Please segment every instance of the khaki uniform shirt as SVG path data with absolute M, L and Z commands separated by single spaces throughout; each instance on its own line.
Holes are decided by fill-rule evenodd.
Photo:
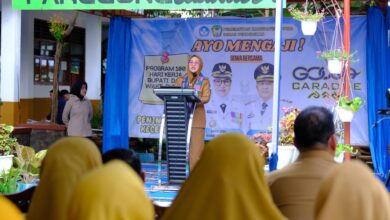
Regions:
M 329 152 L 322 150 L 312 150 L 305 152 L 301 152 L 296 162 L 282 169 L 270 173 L 267 177 L 268 184 L 270 188 L 273 199 L 280 211 L 290 220 L 310 220 L 314 218 L 314 204 L 316 195 L 322 181 L 329 171 L 337 165 L 332 156 Z
M 196 106 L 194 114 L 193 119 L 192 127 L 197 128 L 205 128 L 206 126 L 206 117 L 204 105 L 205 104 L 209 102 L 211 94 L 209 81 L 207 77 L 204 77 L 201 88 L 200 93 L 198 98 L 201 100 L 201 103 L 197 103 Z M 176 81 L 176 86 L 181 86 L 182 81 L 184 80 L 184 76 L 179 76 Z M 190 85 L 190 88 L 193 88 L 194 85 Z

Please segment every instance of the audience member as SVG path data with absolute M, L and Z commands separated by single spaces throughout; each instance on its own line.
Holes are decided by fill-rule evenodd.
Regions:
M 23 215 L 17 207 L 10 201 L 6 198 L 2 196 L 0 196 L 0 219 L 5 220 L 23 220 L 25 219 Z
M 154 212 L 152 202 L 145 193 L 143 183 L 139 177 L 128 165 L 121 161 L 115 160 L 91 172 L 81 179 L 75 188 L 70 203 L 68 220 L 123 220 L 127 219 L 146 220 L 154 220 Z
M 69 200 L 76 184 L 83 175 L 89 171 L 101 165 L 102 161 L 100 153 L 96 145 L 91 141 L 85 138 L 68 137 L 60 139 L 50 146 L 46 156 L 41 167 L 40 176 L 40 182 L 35 191 L 32 200 L 27 216 L 27 219 L 32 220 L 40 220 L 45 219 L 54 220 L 63 220 L 67 219 Z
M 314 218 L 317 220 L 343 220 L 347 219 L 360 220 L 390 220 L 390 201 L 388 192 L 382 183 L 376 178 L 368 167 L 359 161 L 349 161 L 333 169 L 322 183 L 319 190 L 315 203 Z
M 113 149 L 104 153 L 102 159 L 103 159 L 103 163 L 106 163 L 112 160 L 117 159 L 121 160 L 128 164 L 141 178 L 144 182 L 145 178 L 145 173 L 141 171 L 141 164 L 140 160 L 137 155 L 136 152 L 131 149 L 117 148 L 118 149 Z
M 64 124 L 62 118 L 63 111 L 67 100 L 69 99 L 69 94 L 68 90 L 65 89 L 58 92 L 58 101 L 57 110 L 56 123 L 59 124 Z M 50 99 L 53 100 L 53 90 L 50 90 Z M 51 120 L 51 111 L 46 117 L 47 120 Z
M 298 159 L 292 164 L 277 171 L 272 172 L 268 177 L 268 182 L 274 202 L 282 213 L 291 220 L 308 220 L 313 219 L 314 201 L 322 180 L 337 163 L 333 160 L 337 141 L 335 134 L 335 130 L 333 122 L 333 116 L 331 112 L 325 108 L 321 107 L 308 107 L 301 112 L 297 117 L 295 121 L 294 128 L 295 138 L 294 142 L 300 153 Z
M 247 220 L 256 219 L 285 219 L 274 204 L 267 186 L 264 174 L 264 159 L 261 154 L 260 150 L 253 142 L 243 135 L 236 133 L 227 133 L 217 137 L 208 143 L 199 161 L 182 187 L 173 203 L 164 214 L 162 220 L 168 220 L 217 219 L 232 220 L 243 219 Z
M 64 89 L 60 91 L 60 96 L 62 96 L 66 102 L 67 101 L 68 101 L 70 97 L 69 91 L 65 89 Z
M 62 115 L 62 119 L 65 124 L 67 128 L 67 132 L 68 136 L 91 137 L 92 135 L 91 121 L 93 114 L 93 110 L 91 102 L 86 98 L 87 88 L 87 83 L 83 81 L 79 81 L 72 86 L 71 93 L 72 94 L 66 104 Z

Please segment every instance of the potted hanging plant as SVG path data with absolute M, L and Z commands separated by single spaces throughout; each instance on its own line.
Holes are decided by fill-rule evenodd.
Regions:
M 0 127 L 0 173 L 4 172 L 2 171 L 7 171 L 12 167 L 13 163 L 13 153 L 15 149 L 18 144 L 16 138 L 11 138 L 11 134 L 14 129 L 14 127 L 10 125 L 1 124 Z
M 353 118 L 355 112 L 357 112 L 360 107 L 362 103 L 362 99 L 360 97 L 356 97 L 349 101 L 346 96 L 342 96 L 338 98 L 336 110 L 339 118 L 342 122 L 351 122 Z
M 358 61 L 351 58 L 358 52 L 356 51 L 355 51 L 349 54 L 343 50 L 341 49 L 334 49 L 336 50 L 331 50 L 320 52 L 319 51 L 318 57 L 323 60 L 326 60 L 328 65 L 328 71 L 332 74 L 339 74 L 342 72 L 343 68 L 343 62 L 350 60 L 351 62 L 355 62 Z
M 315 9 L 308 9 L 305 3 L 303 6 L 305 8 L 300 10 L 301 9 L 296 8 L 293 6 L 288 8 L 288 12 L 289 11 L 291 16 L 296 20 L 301 21 L 301 29 L 304 35 L 309 36 L 311 36 L 315 34 L 317 27 L 317 22 L 323 19 L 324 17 L 324 8 L 323 10 L 319 11 Z
M 354 151 L 354 149 L 351 145 L 347 144 L 339 143 L 336 146 L 335 157 L 336 158 L 334 158 L 336 162 L 341 163 L 344 161 L 344 156 L 345 152 L 347 152 L 351 154 L 355 154 L 359 151 Z

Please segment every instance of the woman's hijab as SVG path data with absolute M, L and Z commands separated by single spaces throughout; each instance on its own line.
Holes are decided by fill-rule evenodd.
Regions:
M 23 220 L 25 219 L 23 215 L 17 207 L 10 201 L 6 198 L 2 196 L 0 196 L 0 219 L 5 220 Z
M 91 141 L 89 139 L 77 137 L 67 137 L 61 139 L 50 146 L 41 168 L 40 178 L 40 182 L 35 191 L 33 197 L 32 202 L 27 215 L 27 219 L 32 220 L 40 220 L 44 219 L 53 220 L 63 220 L 67 219 L 67 212 L 69 201 L 74 189 L 76 183 L 80 180 L 83 175 L 101 165 L 102 161 L 100 153 L 96 145 Z
M 376 178 L 366 165 L 358 161 L 350 161 L 352 162 L 347 162 L 333 169 L 321 185 L 315 204 L 315 219 L 320 220 L 342 220 L 346 219 L 361 220 L 386 220 L 390 219 L 390 203 L 389 194 L 382 183 Z
M 274 204 L 268 187 L 265 179 L 264 170 L 264 159 L 259 148 L 251 141 L 246 137 L 237 133 L 230 133 L 219 136 L 207 144 L 203 153 L 198 163 L 182 187 L 173 203 L 163 216 L 163 220 L 173 220 L 177 219 L 196 220 L 222 219 L 226 220 L 249 219 L 285 219 Z
M 142 181 L 135 171 L 130 168 L 130 166 L 119 160 L 114 160 L 100 168 L 93 171 L 84 177 L 77 185 L 72 197 L 69 209 L 68 220 L 123 220 L 127 219 L 142 220 L 154 220 L 154 211 L 152 203 L 145 193 Z
M 88 87 L 87 84 L 85 81 L 77 81 L 76 83 L 72 85 L 71 90 L 71 94 L 75 95 L 76 96 L 81 100 L 83 100 L 84 96 L 81 95 L 81 89 L 84 84 L 87 90 Z

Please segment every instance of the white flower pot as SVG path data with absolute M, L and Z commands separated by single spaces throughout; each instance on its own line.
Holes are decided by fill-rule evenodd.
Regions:
M 336 110 L 338 115 L 338 119 L 339 117 L 340 121 L 345 122 L 351 122 L 354 116 L 354 112 L 350 109 L 342 108 L 344 107 L 337 106 Z
M 0 174 L 4 172 L 2 171 L 6 171 L 6 172 L 12 167 L 13 163 L 13 157 L 15 156 L 11 155 L 6 155 L 8 156 L 0 156 Z
M 304 35 L 307 36 L 313 36 L 315 34 L 317 27 L 317 22 L 315 21 L 305 20 L 307 21 L 301 21 L 301 29 Z
M 337 59 L 329 59 L 331 60 L 327 60 L 328 67 L 328 71 L 332 74 L 341 74 L 342 70 L 342 61 Z
M 297 148 L 293 145 L 279 145 L 278 148 L 278 160 L 277 169 L 280 169 L 292 163 L 298 158 L 299 154 L 299 152 Z
M 344 159 L 344 152 L 342 152 L 342 154 L 341 152 L 337 158 L 335 155 L 334 160 L 338 163 L 343 163 Z

